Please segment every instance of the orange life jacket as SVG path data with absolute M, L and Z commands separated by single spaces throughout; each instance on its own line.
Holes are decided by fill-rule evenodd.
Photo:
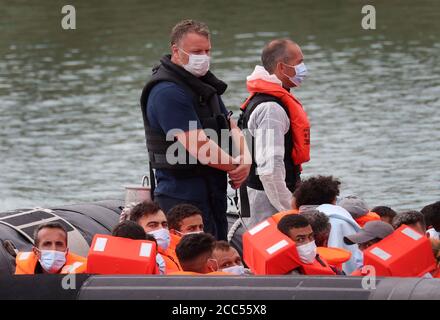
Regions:
M 342 270 L 342 264 L 349 260 L 351 257 L 351 252 L 347 250 L 341 248 L 329 247 L 317 247 L 317 252 L 319 255 L 321 257 L 330 265 Z
M 324 259 L 320 258 L 323 264 L 316 260 L 311 264 L 305 264 L 300 259 L 297 251 L 295 242 L 278 230 L 277 224 L 271 216 L 243 234 L 243 259 L 255 275 L 277 275 L 288 274 L 290 271 L 299 269 L 302 274 L 320 275 L 334 275 L 336 274 Z
M 158 253 L 161 255 L 165 262 L 166 266 L 166 274 L 168 274 L 174 272 L 181 271 L 182 269 L 179 262 L 177 257 L 174 251 L 169 248 L 165 250 L 158 246 Z
M 376 276 L 418 277 L 423 277 L 426 273 L 431 272 L 436 269 L 436 261 L 432 249 L 431 243 L 427 237 L 408 226 L 402 225 L 391 234 L 377 243 L 367 248 L 363 253 L 365 266 L 373 266 L 375 269 Z
M 310 275 L 336 275 L 335 271 L 331 268 L 329 264 L 321 257 L 317 257 L 312 264 L 308 264 L 302 263 L 299 259 L 298 262 L 300 265 L 299 270 L 300 268 L 301 274 Z M 322 264 L 317 260 L 319 259 L 321 260 Z
M 146 240 L 136 240 L 100 234 L 96 234 L 93 239 L 88 256 L 87 269 L 87 273 L 100 274 L 157 274 L 158 270 L 156 262 L 156 243 Z
M 179 235 L 173 234 L 175 233 L 170 232 L 170 242 L 169 249 L 170 249 L 175 252 L 176 247 L 179 242 L 180 242 L 181 238 Z
M 380 221 L 381 219 L 379 215 L 377 213 L 373 212 L 369 212 L 366 214 L 354 220 L 360 225 L 358 226 L 363 227 L 367 222 L 372 221 Z
M 260 93 L 270 95 L 280 99 L 283 104 L 287 109 L 289 113 L 290 123 L 292 135 L 293 147 L 291 154 L 292 159 L 295 165 L 300 165 L 310 160 L 310 124 L 306 113 L 303 108 L 301 103 L 290 93 L 280 85 L 260 79 L 247 81 L 247 88 L 251 96 L 249 96 L 241 107 L 242 110 L 245 110 L 248 103 L 256 93 Z
M 38 259 L 34 252 L 19 252 L 16 257 L 16 269 L 15 274 L 18 275 L 31 274 L 35 274 L 35 270 L 38 260 Z M 66 256 L 66 263 L 63 267 L 58 273 L 62 274 L 81 273 L 86 273 L 87 259 L 85 258 L 70 252 L 68 252 Z
M 291 210 L 283 211 L 277 213 L 273 215 L 272 216 L 273 220 L 277 223 L 285 216 L 291 214 L 298 214 L 300 210 L 294 209 Z

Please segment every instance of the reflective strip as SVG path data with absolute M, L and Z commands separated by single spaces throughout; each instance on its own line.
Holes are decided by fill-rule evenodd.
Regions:
M 19 253 L 19 255 L 18 260 L 23 261 L 21 260 L 26 260 L 31 256 L 32 252 L 21 252 L 23 253 Z
M 409 227 L 407 227 L 401 231 L 402 233 L 416 241 L 423 237 L 422 235 Z
M 106 244 L 108 239 L 106 238 L 97 238 L 93 249 L 94 251 L 103 252 L 105 250 Z
M 142 257 L 150 257 L 152 246 L 152 244 L 150 243 L 142 243 L 140 247 L 139 256 Z
M 270 254 L 272 254 L 279 250 L 288 245 L 288 242 L 284 239 L 265 250 Z
M 376 247 L 370 251 L 373 254 L 385 261 L 389 259 L 391 256 L 392 255 L 383 250 L 377 247 Z
M 249 233 L 252 235 L 254 235 L 270 225 L 270 224 L 267 220 L 259 224 L 253 228 L 249 230 Z

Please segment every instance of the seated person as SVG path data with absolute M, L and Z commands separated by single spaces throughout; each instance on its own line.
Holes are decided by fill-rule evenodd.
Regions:
M 300 214 L 291 214 L 283 217 L 279 222 L 277 226 L 279 231 L 280 231 L 295 242 L 297 252 L 303 266 L 311 265 L 309 267 L 316 266 L 326 272 L 321 274 L 343 274 L 343 273 L 328 265 L 328 263 L 317 254 L 317 249 L 314 238 L 314 234 L 311 226 L 307 219 Z M 304 268 L 299 267 L 291 272 L 294 274 L 307 274 Z M 320 274 L 319 272 L 314 274 Z
M 231 246 L 228 242 L 223 240 L 215 242 L 215 246 L 213 251 L 212 258 L 216 260 L 218 264 L 218 268 L 222 271 L 231 273 L 237 275 L 241 275 L 250 274 L 250 270 L 245 268 L 243 265 L 242 260 L 238 253 L 236 249 Z
M 440 239 L 440 201 L 431 204 L 424 207 L 421 211 L 421 212 L 424 216 L 425 220 L 425 223 L 427 227 L 427 233 L 431 239 Z
M 318 176 L 311 177 L 301 182 L 301 183 L 294 193 L 295 199 L 295 206 L 302 209 L 302 206 L 317 206 L 316 209 L 329 217 L 329 221 L 331 225 L 331 229 L 328 240 L 328 246 L 348 250 L 351 252 L 351 258 L 343 264 L 343 270 L 348 274 L 354 271 L 361 262 L 361 253 L 356 246 L 349 246 L 344 243 L 343 237 L 347 235 L 353 234 L 360 230 L 360 227 L 348 211 L 341 207 L 336 205 L 336 199 L 339 194 L 340 181 L 331 176 Z
M 301 212 L 301 215 L 307 219 L 310 224 L 314 234 L 315 243 L 317 247 L 328 247 L 328 239 L 330 234 L 331 228 L 331 224 L 330 224 L 328 216 L 321 212 L 315 209 L 311 209 Z
M 201 274 L 206 274 L 216 272 L 219 270 L 218 261 L 212 257 L 215 246 L 216 240 L 211 234 L 204 233 L 185 235 L 178 244 L 176 248 L 176 253 L 182 268 L 186 273 Z
M 359 231 L 358 233 L 344 237 L 344 241 L 347 245 L 351 245 L 358 244 L 360 250 L 363 251 L 369 247 L 380 241 L 393 233 L 394 231 L 393 227 L 389 224 L 385 222 L 381 221 L 370 221 L 365 224 L 364 228 Z M 354 271 L 351 275 L 356 276 L 364 275 L 365 274 L 362 270 L 362 266 L 359 269 Z
M 381 218 L 381 220 L 391 225 L 392 223 L 393 218 L 395 217 L 397 213 L 392 209 L 390 207 L 384 206 L 376 206 L 370 211 L 377 213 Z
M 166 263 L 166 273 L 173 272 L 181 270 L 179 263 L 174 250 L 170 248 L 170 232 L 169 234 L 167 219 L 164 213 L 156 203 L 147 201 L 138 204 L 131 209 L 129 220 L 138 224 L 143 228 L 146 233 L 151 235 L 156 239 L 158 247 L 158 251 L 162 256 Z
M 68 238 L 66 229 L 62 224 L 55 222 L 50 222 L 39 225 L 34 232 L 34 246 L 31 252 L 18 252 L 16 259 L 16 269 L 15 274 L 57 274 L 80 273 L 84 273 L 87 266 L 87 262 L 86 258 L 80 256 L 69 252 L 68 245 Z
M 157 249 L 157 242 L 154 236 L 145 233 L 144 229 L 136 223 L 131 221 L 126 220 L 121 222 L 114 228 L 112 232 L 112 236 L 126 238 L 136 240 L 146 240 L 151 241 L 155 243 Z M 156 256 L 156 263 L 158 270 L 160 274 L 166 274 L 166 264 L 161 254 L 157 253 Z
M 141 226 L 136 223 L 132 221 L 125 220 L 116 225 L 112 231 L 112 236 L 126 238 L 136 240 L 148 240 L 153 239 L 154 243 L 156 240 L 153 236 L 149 235 L 149 239 L 147 239 L 147 235 L 145 231 Z
M 171 240 L 170 244 L 170 248 L 174 250 L 183 235 L 195 233 L 199 233 L 203 232 L 204 224 L 203 226 L 202 212 L 198 208 L 193 205 L 189 204 L 179 204 L 170 209 L 167 214 L 168 228 L 170 231 Z
M 420 212 L 412 210 L 413 211 L 407 211 L 399 213 L 393 218 L 393 220 L 392 224 L 394 228 L 395 229 L 399 228 L 402 224 L 404 224 L 412 228 L 421 234 L 425 235 L 426 231 L 426 227 L 424 219 L 424 215 Z
M 330 264 L 330 265 L 342 270 L 342 264 L 348 261 L 351 257 L 351 252 L 345 249 L 340 248 L 328 247 L 328 240 L 330 233 L 331 229 L 331 225 L 329 221 L 329 217 L 323 213 L 315 209 L 309 209 L 299 213 L 307 219 L 311 226 L 313 231 L 318 254 Z
M 376 213 L 370 211 L 368 206 L 364 200 L 356 196 L 346 196 L 339 200 L 337 204 L 347 210 L 359 225 L 362 228 L 367 222 L 372 221 L 376 221 L 381 220 L 380 216 Z

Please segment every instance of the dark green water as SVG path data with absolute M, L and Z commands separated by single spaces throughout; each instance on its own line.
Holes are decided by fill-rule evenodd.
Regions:
M 440 2 L 436 0 L 406 1 L 260 1 L 96 1 L 0 1 L 0 210 L 30 206 L 45 206 L 122 197 L 124 184 L 138 182 L 147 171 L 147 161 L 141 115 L 138 103 L 141 88 L 161 55 L 168 52 L 168 33 L 179 19 L 194 18 L 207 22 L 212 32 L 213 57 L 212 70 L 230 85 L 223 99 L 238 117 L 237 109 L 246 96 L 245 78 L 259 62 L 260 51 L 266 42 L 276 37 L 290 37 L 301 44 L 310 73 L 304 85 L 297 93 L 309 114 L 312 124 L 312 161 L 304 166 L 304 175 L 333 174 L 343 181 L 343 193 L 353 192 L 365 198 L 370 205 L 389 205 L 399 209 L 417 209 L 440 198 L 440 111 Z M 66 4 L 76 5 L 77 30 L 61 30 L 61 7 Z M 361 9 L 364 4 L 374 4 L 377 11 L 377 30 L 361 29 Z

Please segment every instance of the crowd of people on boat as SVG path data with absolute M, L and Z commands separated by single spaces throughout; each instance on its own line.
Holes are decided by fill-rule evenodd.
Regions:
M 259 222 L 253 228 L 247 228 L 243 235 L 243 248 L 236 248 L 227 241 L 217 239 L 211 234 L 204 231 L 203 215 L 200 209 L 190 204 L 178 204 L 166 213 L 157 203 L 150 201 L 138 203 L 121 217 L 121 221 L 115 226 L 111 235 L 96 235 L 89 252 L 91 258 L 79 256 L 68 250 L 67 231 L 63 225 L 51 222 L 40 225 L 35 231 L 34 247 L 31 252 L 19 252 L 16 258 L 16 274 L 67 273 L 85 273 L 116 274 L 123 270 L 135 273 L 166 275 L 259 275 L 290 274 L 360 276 L 369 275 L 372 270 L 365 265 L 379 269 L 386 268 L 388 273 L 382 275 L 391 276 L 439 277 L 438 261 L 440 261 L 440 201 L 427 205 L 419 211 L 414 210 L 398 212 L 387 206 L 369 207 L 364 200 L 355 196 L 339 197 L 339 180 L 329 176 L 316 176 L 303 181 L 294 192 L 291 210 L 277 213 Z M 137 248 L 143 244 L 151 244 L 151 259 L 140 256 Z M 374 248 L 380 249 L 377 260 L 364 261 L 364 253 L 374 256 Z M 272 247 L 282 240 L 288 244 L 278 252 Z M 109 251 L 95 240 L 105 237 Z M 415 243 L 406 246 L 401 237 L 406 237 Z M 383 260 L 379 259 L 381 254 L 396 255 Z M 272 253 L 267 256 L 261 253 L 271 247 Z
M 120 223 L 114 228 L 112 235 L 95 235 L 87 257 L 81 257 L 68 250 L 67 233 L 63 226 L 55 223 L 42 224 L 35 230 L 34 249 L 30 252 L 20 252 L 16 258 L 16 274 L 55 273 L 131 273 L 169 275 L 257 275 L 290 274 L 346 276 L 355 275 L 437 277 L 440 246 L 440 202 L 431 203 L 418 211 L 397 212 L 384 204 L 371 208 L 359 196 L 340 197 L 340 181 L 332 176 L 314 176 L 302 180 L 302 164 L 310 160 L 310 122 L 303 105 L 292 91 L 301 87 L 308 72 L 300 46 L 290 39 L 272 39 L 262 49 L 260 62 L 245 80 L 249 96 L 241 106 L 241 116 L 237 122 L 232 118 L 221 97 L 228 87 L 210 71 L 211 49 L 210 31 L 204 23 L 193 20 L 182 20 L 171 29 L 170 53 L 163 56 L 142 91 L 140 102 L 144 125 L 152 185 L 151 196 L 154 201 L 144 201 L 123 210 Z M 238 245 L 228 242 L 227 183 L 240 194 L 240 222 L 244 231 Z

